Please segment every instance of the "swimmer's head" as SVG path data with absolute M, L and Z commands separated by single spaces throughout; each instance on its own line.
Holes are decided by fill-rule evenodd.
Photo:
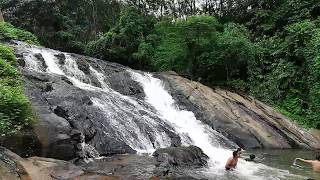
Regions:
M 237 151 L 233 151 L 233 156 L 234 158 L 237 157 L 239 158 L 241 153 L 242 152 L 240 152 L 236 150 Z
M 316 160 L 320 161 L 320 153 L 318 154 L 317 154 L 315 158 L 316 158 Z

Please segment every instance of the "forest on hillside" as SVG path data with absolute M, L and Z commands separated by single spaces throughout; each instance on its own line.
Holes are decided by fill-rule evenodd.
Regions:
M 14 31 L 13 26 L 31 32 L 37 36 L 41 45 L 51 48 L 95 57 L 129 66 L 136 69 L 151 71 L 165 71 L 172 70 L 185 77 L 202 83 L 211 87 L 219 86 L 248 94 L 275 107 L 281 112 L 306 127 L 320 129 L 320 0 L 163 0 L 27 0 L 1 0 L 0 7 L 4 18 L 7 23 L 0 26 L 0 39 L 20 39 L 19 35 L 13 37 L 8 35 Z

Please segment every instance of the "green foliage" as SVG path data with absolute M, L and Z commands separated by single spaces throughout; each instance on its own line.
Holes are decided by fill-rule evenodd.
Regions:
M 317 69 L 317 59 L 320 54 L 319 48 L 320 44 L 319 33 L 319 29 L 314 21 L 306 20 L 300 22 L 291 24 L 285 27 L 281 36 L 275 36 L 262 40 L 257 43 L 259 50 L 258 58 L 251 62 L 249 65 L 250 90 L 251 94 L 267 102 L 276 106 L 284 113 L 301 124 L 308 127 L 319 128 L 320 106 L 319 100 L 320 96 L 318 83 L 319 81 L 319 69 Z
M 22 30 L 16 28 L 10 24 L 9 23 L 1 22 L 0 23 L 0 40 L 16 40 L 23 41 L 27 42 L 31 44 L 39 45 L 39 43 L 37 39 L 32 33 Z
M 28 99 L 24 94 L 23 88 L 19 73 L 14 64 L 16 64 L 12 49 L 0 44 L 0 134 L 3 135 L 13 133 L 29 126 L 34 120 L 34 114 L 33 116 L 31 105 Z
M 136 52 L 139 47 L 140 43 L 144 41 L 144 37 L 148 35 L 153 28 L 154 24 L 154 17 L 146 16 L 140 13 L 137 9 L 130 7 L 121 12 L 119 23 L 116 27 L 112 29 L 99 38 L 98 40 L 90 42 L 87 46 L 85 52 L 89 55 L 100 58 L 139 68 L 139 61 L 133 57 L 137 56 Z
M 36 33 L 44 45 L 69 52 L 83 53 L 106 60 L 116 62 L 139 69 L 157 71 L 173 70 L 182 75 L 210 86 L 224 86 L 246 92 L 276 107 L 286 115 L 307 127 L 319 128 L 320 108 L 320 0 L 262 0 L 258 1 L 238 0 L 229 0 L 219 3 L 210 0 L 197 3 L 193 0 L 189 1 L 113 1 L 98 0 L 92 1 L 82 0 L 40 1 L 36 0 L 24 1 L 7 0 L 0 3 L 6 19 L 15 25 Z M 12 26 L 3 23 L 0 27 L 0 39 L 15 39 L 30 40 L 30 34 L 14 30 Z M 0 54 L 1 59 L 5 59 L 13 65 L 12 55 L 8 56 Z M 209 16 L 197 16 L 204 13 Z M 7 84 L 13 83 L 7 80 Z
M 155 49 L 154 54 L 150 61 L 153 66 L 157 69 L 162 70 L 174 70 L 189 77 L 193 78 L 197 78 L 200 72 L 199 69 L 203 62 L 205 56 L 209 56 L 212 47 L 215 43 L 217 38 L 217 29 L 221 26 L 216 19 L 217 18 L 206 16 L 193 16 L 195 17 L 190 17 L 186 20 L 179 20 L 175 22 L 170 21 L 166 21 L 158 23 L 155 28 L 155 34 L 149 35 L 156 38 L 148 38 L 151 39 L 159 39 L 159 43 L 153 43 L 152 41 L 148 42 L 153 45 Z
M 0 6 L 2 10 L 5 20 L 11 23 L 18 28 L 25 29 L 36 35 L 44 46 L 65 51 L 77 53 L 84 53 L 85 46 L 89 41 L 94 39 L 101 34 L 111 28 L 117 23 L 121 6 L 119 2 L 114 0 L 109 1 L 103 0 L 70 0 L 50 1 L 30 0 L 26 1 L 16 0 L 7 0 L 5 1 L 0 1 Z
M 247 63 L 255 58 L 255 45 L 250 41 L 249 37 L 250 33 L 245 27 L 234 23 L 228 23 L 223 26 L 218 22 L 216 18 L 208 16 L 197 16 L 190 17 L 186 20 L 180 20 L 175 22 L 169 21 L 160 22 L 155 27 L 155 33 L 148 36 L 150 40 L 141 44 L 138 53 L 140 57 L 145 57 L 145 61 L 150 61 L 156 70 L 173 70 L 177 72 L 193 79 L 199 79 L 212 85 L 229 85 L 233 84 L 237 87 L 241 81 L 236 82 L 240 77 L 244 78 L 247 76 L 246 69 Z M 159 43 L 154 43 L 154 39 L 159 39 Z M 228 80 L 236 80 L 232 83 L 227 83 Z

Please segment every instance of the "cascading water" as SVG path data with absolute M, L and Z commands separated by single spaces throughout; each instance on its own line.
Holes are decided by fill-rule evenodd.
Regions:
M 162 118 L 167 120 L 174 128 L 179 134 L 182 139 L 183 145 L 189 145 L 193 144 L 201 148 L 210 158 L 212 162 L 211 164 L 220 164 L 216 167 L 223 167 L 223 165 L 226 161 L 226 157 L 230 156 L 230 151 L 227 151 L 221 148 L 219 143 L 216 137 L 221 135 L 208 126 L 197 120 L 193 113 L 189 111 L 180 110 L 175 106 L 174 101 L 170 94 L 165 90 L 160 79 L 153 78 L 150 74 L 143 75 L 132 71 L 131 72 L 134 79 L 142 84 L 146 95 L 146 99 L 159 113 Z
M 201 173 L 208 176 L 209 179 L 229 179 L 229 177 L 236 179 L 294 179 L 288 172 L 268 167 L 262 164 L 246 162 L 241 159 L 235 172 L 225 172 L 224 167 L 227 160 L 231 155 L 232 151 L 223 147 L 219 141 L 221 139 L 228 140 L 223 136 L 215 131 L 207 125 L 196 119 L 195 115 L 190 111 L 180 110 L 176 105 L 171 95 L 167 92 L 162 84 L 161 80 L 153 77 L 149 74 L 144 74 L 128 70 L 134 80 L 141 84 L 146 95 L 145 102 L 131 97 L 125 96 L 115 91 L 108 86 L 104 72 L 100 69 L 89 67 L 90 73 L 100 83 L 99 87 L 94 85 L 84 72 L 79 69 L 77 63 L 70 54 L 64 53 L 66 58 L 64 64 L 60 64 L 55 55 L 62 52 L 41 48 L 19 44 L 18 45 L 25 53 L 26 68 L 35 72 L 52 74 L 56 76 L 63 76 L 70 80 L 74 86 L 94 94 L 90 98 L 96 108 L 104 114 L 106 121 L 100 122 L 102 129 L 106 130 L 111 127 L 116 131 L 111 134 L 107 131 L 102 132 L 108 137 L 111 136 L 124 142 L 139 153 L 152 153 L 156 148 L 167 147 L 171 146 L 171 140 L 164 128 L 178 134 L 183 145 L 195 145 L 199 147 L 210 157 L 209 168 L 203 170 Z M 35 57 L 36 54 L 41 54 L 43 58 L 44 62 Z M 97 156 L 96 151 L 91 149 L 92 156 Z M 230 140 L 228 144 L 235 146 Z M 40 66 L 44 63 L 46 66 Z M 84 144 L 83 147 L 89 147 Z M 141 111 L 144 112 L 142 116 Z
M 90 66 L 89 68 L 90 72 L 100 83 L 101 87 L 97 87 L 91 84 L 89 78 L 79 69 L 77 64 L 70 54 L 64 53 L 66 59 L 63 65 L 59 64 L 55 55 L 62 53 L 50 49 L 38 48 L 20 43 L 20 46 L 24 47 L 25 54 L 26 68 L 41 73 L 47 73 L 65 77 L 71 81 L 73 85 L 84 90 L 94 92 L 100 95 L 91 97 L 94 106 L 101 110 L 109 121 L 105 122 L 106 124 L 100 124 L 106 128 L 107 130 L 106 123 L 118 131 L 113 134 L 109 134 L 105 132 L 105 136 L 112 136 L 127 143 L 128 145 L 139 153 L 152 153 L 156 148 L 167 147 L 171 144 L 170 138 L 162 129 L 162 127 L 167 126 L 164 122 L 156 121 L 153 117 L 157 117 L 157 114 L 147 107 L 141 102 L 135 100 L 135 99 L 122 95 L 108 87 L 107 83 L 105 81 L 105 77 L 102 73 Z M 41 54 L 47 68 L 42 67 L 43 62 L 40 62 L 38 58 L 36 58 L 37 54 Z M 139 110 L 143 110 L 147 115 L 141 116 Z M 140 128 L 139 124 L 143 124 L 145 128 Z M 150 136 L 154 136 L 151 141 Z M 137 122 L 138 119 L 141 122 Z M 171 127 L 165 127 L 169 129 Z
M 146 97 L 146 101 L 152 105 L 159 113 L 161 117 L 169 122 L 179 134 L 184 145 L 195 145 L 201 148 L 209 157 L 209 169 L 205 170 L 203 173 L 208 175 L 208 177 L 222 179 L 222 177 L 226 177 L 226 171 L 224 170 L 224 166 L 227 160 L 232 154 L 231 150 L 223 148 L 217 140 L 217 139 L 224 138 L 222 135 L 215 131 L 207 125 L 196 119 L 195 115 L 192 112 L 184 110 L 179 110 L 170 94 L 165 89 L 161 80 L 153 77 L 149 74 L 141 74 L 136 72 L 130 71 L 133 78 L 143 86 Z M 235 172 L 240 179 L 272 179 L 289 178 L 286 176 L 290 174 L 286 171 L 271 168 L 261 164 L 252 163 L 241 160 Z M 262 177 L 258 175 L 263 171 L 266 172 L 271 171 L 270 177 Z M 228 143 L 232 144 L 234 143 L 230 142 Z

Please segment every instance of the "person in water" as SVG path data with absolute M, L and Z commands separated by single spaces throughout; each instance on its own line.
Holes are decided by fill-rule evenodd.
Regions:
M 225 166 L 225 169 L 228 170 L 232 170 L 236 168 L 238 161 L 238 160 L 240 157 L 241 151 L 235 150 L 237 151 L 233 151 L 233 156 L 229 158 Z
M 250 154 L 249 158 L 245 158 L 246 161 L 249 161 L 254 162 L 255 161 L 255 157 L 257 157 L 253 154 Z
M 316 156 L 316 160 L 307 160 L 300 158 L 296 158 L 296 160 L 299 160 L 303 162 L 311 165 L 313 170 L 314 171 L 320 173 L 320 154 L 319 154 Z

